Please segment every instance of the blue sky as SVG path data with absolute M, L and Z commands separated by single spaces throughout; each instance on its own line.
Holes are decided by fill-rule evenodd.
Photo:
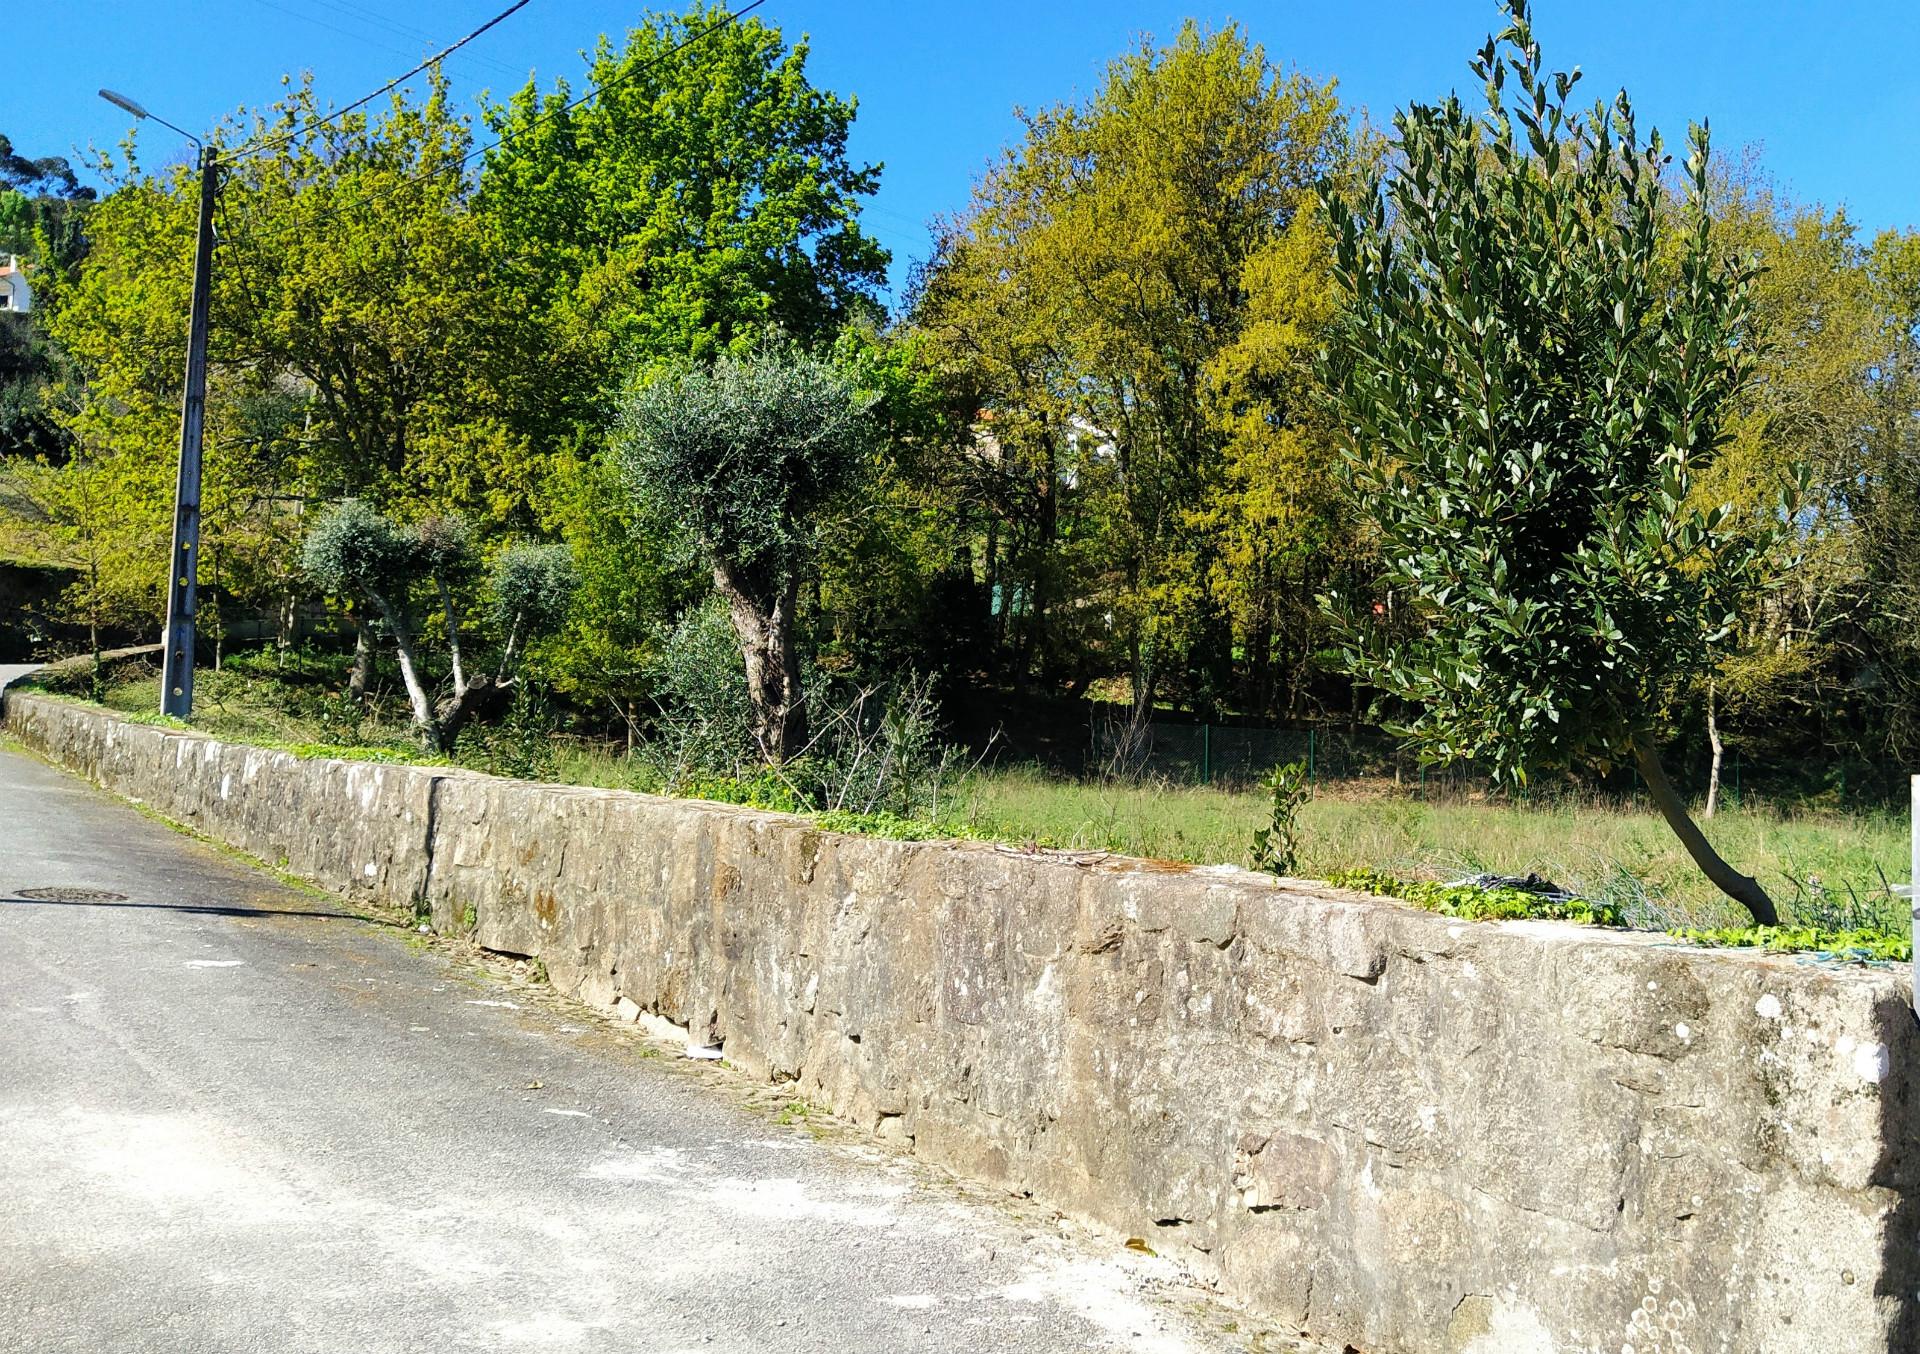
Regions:
M 887 166 L 868 224 L 896 254 L 895 280 L 926 250 L 926 219 L 964 204 L 971 179 L 1019 129 L 1012 110 L 1084 96 L 1095 87 L 1106 62 L 1143 34 L 1170 35 L 1188 14 L 1212 25 L 1239 20 L 1279 63 L 1340 80 L 1344 96 L 1384 121 L 1397 104 L 1471 87 L 1464 63 L 1498 18 L 1491 0 L 1252 0 L 1233 6 L 1118 0 L 991 0 L 943 4 L 857 0 L 769 0 L 756 14 L 793 35 L 811 33 L 815 82 L 861 100 L 853 150 Z M 1591 94 L 1627 86 L 1647 121 L 1676 139 L 1690 118 L 1710 116 L 1718 146 L 1760 145 L 1765 166 L 1794 198 L 1844 206 L 1866 231 L 1920 225 L 1920 5 L 1885 0 L 1827 6 L 1810 0 L 1536 1 L 1536 28 L 1552 65 L 1581 65 Z M 15 0 L 4 26 L 17 59 L 0 82 L 0 127 L 25 154 L 62 153 L 119 139 L 127 118 L 94 96 L 97 86 L 117 87 L 178 124 L 197 128 L 239 104 L 271 101 L 283 72 L 312 69 L 324 95 L 347 102 L 505 6 L 501 0 L 49 0 Z M 580 74 L 580 52 L 602 31 L 624 32 L 644 6 L 603 0 L 535 0 L 450 65 L 462 93 L 518 88 L 531 68 L 544 82 Z M 156 128 L 148 153 L 161 156 L 170 137 Z

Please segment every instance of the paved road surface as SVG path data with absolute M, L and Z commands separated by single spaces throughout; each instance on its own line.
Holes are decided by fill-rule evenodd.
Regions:
M 21 755 L 0 751 L 0 1351 L 95 1354 L 506 1351 L 1026 1351 L 1218 1349 L 1152 1282 L 1153 1264 L 966 1196 L 891 1156 L 827 1141 L 741 1105 L 740 1076 L 642 1056 L 638 1041 L 556 1001 L 484 977 L 455 957 L 409 945 L 405 933 L 340 914 L 328 900 L 280 885 Z M 55 887 L 124 893 L 126 901 L 36 902 L 21 895 Z

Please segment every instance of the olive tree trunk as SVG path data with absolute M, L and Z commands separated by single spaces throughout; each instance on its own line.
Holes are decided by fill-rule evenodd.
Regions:
M 761 595 L 745 585 L 733 569 L 718 563 L 713 572 L 716 588 L 727 602 L 743 659 L 756 736 L 766 763 L 777 766 L 804 748 L 808 737 L 806 707 L 794 627 L 799 591 L 798 576 L 782 578 Z
M 1724 894 L 1743 905 L 1760 925 L 1779 925 L 1779 918 L 1774 903 L 1755 878 L 1740 874 L 1717 853 L 1688 814 L 1688 808 L 1667 777 L 1651 733 L 1643 731 L 1635 735 L 1632 744 L 1636 762 L 1655 805 L 1698 867 Z
M 434 705 L 424 685 L 411 620 L 404 609 L 378 593 L 369 593 L 372 599 L 385 618 L 392 633 L 404 687 L 408 696 L 416 732 L 429 752 L 443 751 L 444 741 Z
M 361 613 L 354 616 L 355 632 L 355 646 L 349 681 L 349 693 L 355 701 L 364 705 L 368 698 L 368 689 L 371 684 L 374 660 L 374 651 L 369 632 L 370 619 Z

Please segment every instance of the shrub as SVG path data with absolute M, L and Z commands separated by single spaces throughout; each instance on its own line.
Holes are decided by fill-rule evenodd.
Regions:
M 1297 816 L 1313 794 L 1304 763 L 1296 761 L 1275 768 L 1264 783 L 1271 795 L 1270 818 L 1268 824 L 1254 832 L 1250 852 L 1250 869 L 1280 875 L 1290 874 L 1296 866 L 1299 842 Z
M 1614 906 L 1580 898 L 1541 894 L 1513 888 L 1403 880 L 1373 869 L 1360 869 L 1336 873 L 1328 881 L 1336 886 L 1384 896 L 1447 916 L 1471 920 L 1553 919 L 1608 926 L 1620 926 L 1622 917 Z

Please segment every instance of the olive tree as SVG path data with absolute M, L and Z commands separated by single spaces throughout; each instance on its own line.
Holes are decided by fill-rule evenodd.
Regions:
M 1713 851 L 1664 771 L 1657 742 L 1664 702 L 1707 666 L 1753 582 L 1755 542 L 1719 508 L 1697 503 L 1696 478 L 1723 442 L 1722 421 L 1748 378 L 1749 267 L 1716 251 L 1709 229 L 1707 130 L 1694 126 L 1677 198 L 1662 179 L 1670 164 L 1657 133 L 1641 141 L 1626 94 L 1583 113 L 1569 103 L 1578 75 L 1544 71 L 1524 0 L 1508 0 L 1509 27 L 1477 54 L 1487 110 L 1475 117 L 1456 98 L 1398 113 L 1391 162 L 1354 204 L 1327 196 L 1350 317 L 1326 356 L 1356 497 L 1378 530 L 1392 639 L 1366 608 L 1337 604 L 1350 669 L 1412 711 L 1401 729 L 1431 761 L 1479 757 L 1513 783 L 1540 767 L 1635 762 L 1664 818 L 1711 881 L 1765 922 L 1776 918 L 1766 892 Z
M 528 638 L 557 628 L 564 618 L 578 582 L 571 555 L 565 546 L 514 544 L 500 553 L 487 576 L 483 591 L 501 648 L 495 672 L 470 673 L 464 650 L 466 626 L 459 601 L 479 568 L 469 529 L 457 518 L 441 517 L 406 526 L 357 499 L 348 499 L 323 515 L 302 543 L 302 562 L 306 572 L 327 589 L 371 604 L 383 621 L 392 640 L 417 734 L 432 751 L 451 750 L 468 721 L 520 680 L 515 670 Z M 423 597 L 440 612 L 449 671 L 446 690 L 436 698 L 430 693 L 421 657 L 422 624 L 419 608 Z
M 868 398 L 832 362 L 791 348 L 772 346 L 745 357 L 722 357 L 711 366 L 668 371 L 638 389 L 628 401 L 619 446 L 621 469 L 643 508 L 686 531 L 710 569 L 716 593 L 726 601 L 744 661 L 758 744 L 768 763 L 779 764 L 807 743 L 807 714 L 795 622 L 802 581 L 815 556 L 823 524 L 863 473 L 872 436 Z

